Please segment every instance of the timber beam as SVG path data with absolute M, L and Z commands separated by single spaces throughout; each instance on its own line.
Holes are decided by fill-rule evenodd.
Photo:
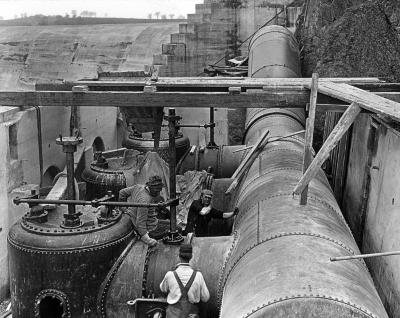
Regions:
M 309 100 L 309 93 L 307 90 L 290 92 L 278 88 L 269 91 L 253 90 L 243 93 L 235 94 L 220 92 L 141 92 L 107 91 L 71 92 L 67 91 L 25 91 L 14 92 L 0 91 L 0 106 L 7 106 L 26 107 L 35 106 L 53 106 L 57 107 L 64 106 L 125 107 L 180 107 L 199 108 L 203 107 L 228 108 L 304 108 Z M 325 104 L 344 104 L 341 101 L 330 97 L 326 97 L 322 95 L 318 102 Z M 343 105 L 339 108 L 343 109 Z
M 89 81 L 67 82 L 58 84 L 52 83 L 40 83 L 36 85 L 36 91 L 30 92 L 0 91 L 0 106 L 55 106 L 140 107 L 192 107 L 196 108 L 205 107 L 230 108 L 303 108 L 310 101 L 310 92 L 311 78 L 214 78 L 206 77 L 204 78 L 159 78 L 154 81 L 147 79 L 132 79 L 121 81 Z M 320 78 L 319 83 L 317 105 L 317 111 L 344 111 L 347 107 L 343 102 L 351 104 L 354 97 L 364 109 L 375 113 L 377 108 L 384 112 L 383 107 L 363 107 L 364 102 L 368 101 L 359 97 L 364 94 L 369 98 L 376 96 L 385 97 L 378 100 L 378 104 L 389 99 L 400 103 L 400 91 L 393 92 L 399 84 L 385 83 L 377 78 Z M 72 92 L 72 88 L 78 86 L 88 86 L 88 92 Z M 350 85 L 378 90 L 375 94 Z M 342 90 L 348 92 L 350 87 L 351 92 L 344 97 Z M 358 96 L 355 97 L 353 93 L 358 90 Z M 383 91 L 385 86 L 389 91 Z
M 264 90 L 249 90 L 246 92 L 235 94 L 220 92 L 136 92 L 114 91 L 94 91 L 82 92 L 60 91 L 0 91 L 0 106 L 26 107 L 39 106 L 51 106 L 55 107 L 68 106 L 125 107 L 177 107 L 199 108 L 203 107 L 228 108 L 304 108 L 310 99 L 310 90 L 304 89 L 295 91 L 279 88 Z M 344 112 L 348 106 L 338 99 L 319 93 L 317 101 L 317 111 L 327 111 Z M 396 102 L 400 102 L 400 92 L 396 93 L 392 92 L 384 92 L 374 94 Z
M 143 90 L 143 86 L 155 86 L 159 91 L 164 90 L 175 91 L 184 90 L 199 91 L 197 90 L 208 91 L 228 91 L 228 87 L 240 87 L 243 89 L 258 89 L 280 87 L 303 89 L 311 84 L 311 78 L 254 78 L 242 77 L 238 78 L 234 77 L 160 77 L 155 80 L 147 79 L 127 78 L 123 80 L 114 81 L 110 80 L 88 80 L 71 82 L 55 83 L 38 82 L 35 89 L 44 91 L 51 90 L 59 91 L 66 90 L 70 91 L 73 86 L 82 85 L 86 85 L 92 90 L 109 90 L 111 91 L 120 89 L 129 90 Z M 320 82 L 346 83 L 352 85 L 357 85 L 357 87 L 369 89 L 377 86 L 381 91 L 388 85 L 392 88 L 384 91 L 391 91 L 394 84 L 386 83 L 378 78 L 363 78 L 359 78 L 320 78 Z

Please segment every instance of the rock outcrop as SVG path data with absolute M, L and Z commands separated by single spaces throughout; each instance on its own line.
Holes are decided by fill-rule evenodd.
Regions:
M 311 76 L 312 72 L 317 72 L 322 76 L 330 77 L 341 76 L 375 76 L 384 77 L 394 81 L 400 80 L 400 43 L 398 30 L 400 26 L 400 2 L 396 0 L 309 0 L 305 3 L 302 16 L 300 17 L 297 37 L 302 47 L 302 64 L 303 76 Z

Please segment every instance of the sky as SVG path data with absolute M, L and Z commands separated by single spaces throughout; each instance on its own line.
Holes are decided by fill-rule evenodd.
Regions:
M 60 15 L 64 16 L 67 12 L 71 16 L 71 10 L 76 10 L 78 14 L 84 10 L 97 12 L 97 17 L 102 17 L 106 16 L 111 17 L 138 18 L 147 18 L 149 13 L 153 14 L 157 12 L 168 15 L 173 13 L 176 17 L 180 15 L 186 16 L 187 14 L 195 12 L 195 4 L 204 2 L 202 0 L 0 0 L 0 16 L 6 19 L 13 19 L 15 15 L 19 16 L 25 13 L 29 16 L 37 14 L 52 15 Z

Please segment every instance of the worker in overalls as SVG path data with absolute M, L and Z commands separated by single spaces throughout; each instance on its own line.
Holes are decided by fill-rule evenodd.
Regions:
M 167 298 L 168 306 L 166 312 L 166 318 L 194 318 L 199 317 L 199 310 L 198 306 L 200 301 L 205 302 L 209 301 L 210 296 L 209 292 L 201 272 L 194 269 L 190 266 L 189 262 L 192 257 L 192 246 L 188 244 L 181 244 L 179 251 L 179 255 L 181 262 L 177 264 L 175 270 L 167 272 L 160 286 L 161 291 L 168 294 Z

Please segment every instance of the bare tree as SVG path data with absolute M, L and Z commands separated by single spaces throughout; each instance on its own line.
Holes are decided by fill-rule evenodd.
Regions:
M 160 13 L 161 12 L 156 12 L 154 13 L 156 17 L 156 19 L 159 19 Z
M 161 17 L 161 19 L 165 20 L 167 18 L 166 14 L 162 14 Z
M 169 14 L 170 19 L 173 19 L 175 15 L 173 14 Z
M 147 16 L 148 19 L 152 19 L 152 14 L 150 12 Z

